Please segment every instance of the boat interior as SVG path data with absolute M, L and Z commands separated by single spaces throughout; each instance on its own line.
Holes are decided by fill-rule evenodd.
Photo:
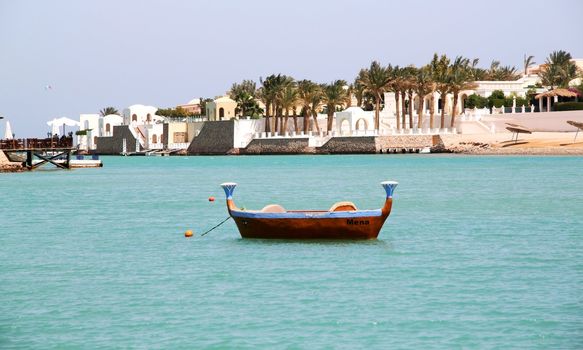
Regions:
M 317 212 L 328 212 L 351 211 L 356 211 L 358 210 L 354 203 L 347 201 L 338 202 L 331 206 L 329 210 L 287 210 L 279 204 L 272 204 L 266 205 L 263 209 L 259 210 L 245 210 L 251 212 L 274 213 L 281 213 L 292 212 L 296 213 L 301 212 L 308 212 L 312 213 Z

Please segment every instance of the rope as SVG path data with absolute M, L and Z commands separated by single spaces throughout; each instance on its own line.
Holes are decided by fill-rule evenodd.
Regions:
M 201 237 L 212 231 L 220 226 L 224 223 L 229 219 L 232 218 L 229 216 L 218 224 L 213 227 L 202 234 L 200 235 Z

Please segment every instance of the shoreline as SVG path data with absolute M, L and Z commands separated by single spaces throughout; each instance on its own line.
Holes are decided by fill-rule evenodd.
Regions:
M 440 141 L 431 148 L 431 153 L 423 153 L 427 155 L 452 154 L 478 156 L 583 156 L 583 134 L 575 141 L 575 132 L 534 132 L 530 134 L 520 134 L 516 142 L 512 140 L 512 134 L 507 132 L 492 134 L 472 134 L 440 135 Z M 356 148 L 352 150 L 348 147 L 343 147 L 330 152 L 301 147 L 289 149 L 282 145 L 277 145 L 258 152 L 249 152 L 244 149 L 233 149 L 225 153 L 217 152 L 211 152 L 204 154 L 184 154 L 171 156 L 218 156 L 223 155 L 227 156 L 264 155 L 337 155 L 344 154 L 348 155 L 363 154 L 421 154 L 417 152 L 403 152 L 389 153 L 374 151 L 374 139 L 371 148 Z M 0 173 L 28 172 L 29 170 L 20 163 L 9 161 L 4 152 L 0 152 Z

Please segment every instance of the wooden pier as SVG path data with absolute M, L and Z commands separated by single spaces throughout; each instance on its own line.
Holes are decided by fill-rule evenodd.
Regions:
M 23 166 L 29 170 L 33 170 L 45 164 L 51 164 L 61 169 L 71 169 L 71 152 L 75 149 L 71 148 L 35 148 L 33 149 L 3 149 L 4 152 L 9 160 L 13 162 L 22 162 Z
M 21 162 L 28 170 L 32 170 L 46 164 L 51 164 L 61 169 L 71 169 L 71 153 L 75 150 L 72 146 L 72 137 L 67 137 L 55 138 L 38 139 L 0 140 L 0 150 L 4 152 L 7 158 L 12 162 Z

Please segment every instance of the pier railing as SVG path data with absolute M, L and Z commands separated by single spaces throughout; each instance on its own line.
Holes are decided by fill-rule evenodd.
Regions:
M 11 140 L 4 139 L 0 140 L 0 149 L 11 149 L 15 150 L 20 149 L 34 149 L 63 148 L 73 148 L 73 137 L 62 137 L 60 138 L 54 137 L 52 138 L 46 138 L 42 139 L 36 138 L 11 139 Z

